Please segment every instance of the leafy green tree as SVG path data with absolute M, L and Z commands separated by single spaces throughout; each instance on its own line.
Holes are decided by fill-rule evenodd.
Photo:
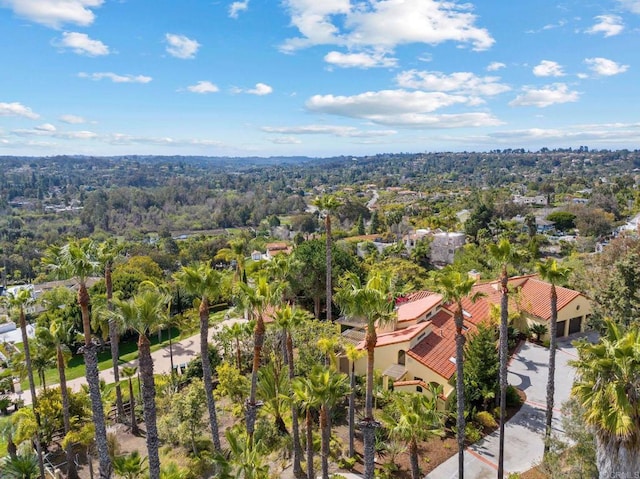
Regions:
M 350 389 L 348 411 L 349 441 L 349 447 L 348 454 L 351 459 L 355 454 L 355 447 L 354 443 L 355 433 L 355 411 L 356 389 L 356 383 L 355 364 L 358 359 L 364 356 L 365 352 L 359 349 L 352 344 L 347 344 L 346 347 L 345 354 L 350 363 L 350 373 L 349 375 L 350 379 L 349 383 Z
M 224 281 L 224 276 L 213 268 L 210 263 L 200 263 L 190 267 L 182 267 L 181 271 L 176 274 L 176 279 L 186 291 L 200 298 L 198 307 L 200 322 L 200 349 L 202 362 L 204 386 L 206 392 L 211 432 L 215 449 L 220 450 L 220 442 L 217 417 L 213 393 L 212 369 L 208 354 L 209 314 L 210 303 L 220 299 Z
M 169 410 L 160 420 L 159 426 L 161 437 L 167 440 L 178 444 L 190 447 L 192 452 L 196 457 L 199 453 L 197 440 L 203 430 L 206 426 L 206 421 L 202 421 L 207 410 L 206 396 L 202 380 L 194 378 L 188 386 L 178 393 L 171 395 L 171 406 Z
M 15 459 L 17 455 L 17 447 L 13 439 L 15 431 L 15 426 L 12 420 L 8 417 L 0 417 L 0 439 L 7 444 L 7 452 L 10 458 Z
M 499 393 L 499 356 L 496 344 L 496 329 L 491 325 L 482 323 L 478 325 L 477 332 L 470 336 L 464 351 L 464 377 L 465 399 L 473 408 L 488 410 L 491 400 L 496 398 Z
M 340 280 L 340 285 L 335 299 L 345 315 L 350 318 L 364 319 L 366 323 L 365 348 L 367 352 L 367 366 L 365 408 L 365 416 L 360 424 L 363 430 L 364 448 L 365 479 L 373 479 L 375 467 L 375 429 L 380 425 L 374 420 L 373 407 L 373 395 L 375 348 L 377 341 L 377 327 L 382 327 L 394 321 L 393 313 L 395 304 L 394 300 L 396 295 L 395 286 L 390 276 L 379 271 L 371 273 L 365 283 L 355 273 L 346 273 Z
M 576 378 L 571 392 L 584 408 L 583 420 L 593 429 L 596 440 L 596 459 L 600 477 L 632 477 L 640 468 L 640 395 L 638 395 L 638 371 L 640 371 L 640 332 L 637 325 L 626 331 L 619 325 L 611 321 L 606 321 L 607 331 L 596 345 L 583 340 L 577 342 L 578 359 L 571 364 L 576 368 Z
M 383 421 L 389 429 L 390 437 L 408 444 L 411 467 L 411 479 L 419 479 L 420 473 L 418 450 L 418 442 L 436 436 L 443 435 L 444 412 L 438 410 L 437 403 L 438 397 L 442 392 L 442 386 L 435 387 L 431 386 L 427 395 L 418 393 L 394 393 L 392 403 L 383 414 Z
M 234 404 L 242 404 L 250 392 L 250 380 L 232 365 L 226 362 L 222 362 L 216 369 L 218 380 L 218 386 L 214 393 L 217 398 L 221 398 L 226 396 L 230 398 Z
M 455 304 L 454 318 L 456 330 L 456 382 L 457 416 L 458 460 L 458 479 L 464 479 L 464 458 L 465 422 L 464 409 L 465 405 L 464 382 L 464 346 L 466 338 L 463 334 L 464 322 L 463 307 L 462 303 L 463 299 L 468 298 L 474 302 L 479 296 L 473 293 L 474 280 L 468 276 L 455 271 L 448 271 L 436 277 L 436 289 L 443 297 L 443 302 Z
M 111 475 L 112 467 L 108 452 L 105 418 L 100 390 L 96 344 L 92 343 L 89 304 L 90 300 L 87 288 L 87 281 L 89 277 L 96 273 L 99 266 L 96 244 L 89 240 L 79 240 L 70 242 L 61 247 L 53 246 L 48 249 L 43 260 L 45 265 L 55 272 L 58 276 L 66 278 L 75 278 L 79 284 L 78 293 L 78 303 L 81 309 L 84 337 L 84 343 L 83 350 L 86 368 L 86 377 L 90 392 L 99 461 L 99 473 L 100 479 L 108 479 Z
M 356 228 L 358 236 L 359 235 L 365 235 L 366 231 L 365 232 L 365 227 L 363 215 L 362 214 L 358 216 L 358 218 Z
M 555 372 L 557 336 L 557 297 L 556 284 L 566 281 L 570 272 L 568 268 L 559 265 L 555 259 L 550 259 L 546 261 L 539 263 L 538 268 L 539 273 L 542 279 L 551 283 L 550 296 L 550 311 L 551 311 L 549 332 L 550 334 L 549 359 L 549 364 L 547 390 L 547 403 L 545 419 L 545 452 L 549 451 L 549 442 L 551 438 L 551 431 L 553 415 L 555 383 Z
M 305 412 L 306 453 L 307 479 L 315 479 L 314 466 L 313 416 L 313 412 L 318 409 L 319 405 L 318 401 L 319 399 L 314 393 L 309 378 L 305 377 L 296 377 L 292 383 L 292 389 L 294 401 L 296 402 L 301 410 Z
M 381 226 L 380 223 L 379 215 L 377 210 L 375 210 L 372 214 L 370 223 L 369 234 L 376 234 L 380 233 Z
M 565 211 L 555 211 L 546 216 L 546 220 L 554 222 L 556 230 L 561 231 L 567 231 L 575 228 L 575 223 L 576 215 L 572 213 Z
M 640 253 L 632 251 L 615 260 L 609 272 L 603 271 L 607 280 L 602 287 L 596 289 L 595 293 L 596 305 L 594 314 L 595 324 L 602 324 L 605 318 L 609 318 L 621 325 L 627 327 L 635 323 L 640 323 Z

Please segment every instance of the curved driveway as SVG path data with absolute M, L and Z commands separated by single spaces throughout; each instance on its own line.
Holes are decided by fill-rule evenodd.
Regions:
M 527 342 L 513 355 L 509 365 L 508 383 L 524 391 L 527 397 L 525 404 L 505 425 L 505 455 L 504 459 L 505 477 L 512 472 L 524 472 L 541 462 L 543 456 L 546 400 L 546 389 L 548 373 L 548 361 L 549 349 Z M 556 361 L 553 432 L 559 436 L 563 433 L 560 417 L 560 407 L 569 397 L 575 373 L 568 363 L 571 359 L 577 359 L 576 349 L 571 342 L 580 336 L 575 335 L 567 339 L 559 340 Z M 468 447 L 465 451 L 465 476 L 476 479 L 492 478 L 496 477 L 499 446 L 499 431 L 496 431 L 477 443 Z M 457 454 L 428 474 L 425 479 L 455 479 L 458 475 Z M 594 342 L 598 336 L 590 332 L 587 337 Z

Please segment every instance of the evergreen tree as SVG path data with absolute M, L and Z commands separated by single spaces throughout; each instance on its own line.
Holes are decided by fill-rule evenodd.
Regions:
M 499 370 L 499 356 L 496 344 L 496 328 L 488 324 L 480 324 L 476 333 L 471 336 L 466 346 L 464 354 L 464 361 L 465 365 L 464 376 L 465 398 L 468 404 L 473 407 L 488 410 L 491 400 L 496 398 L 499 388 L 498 374 Z

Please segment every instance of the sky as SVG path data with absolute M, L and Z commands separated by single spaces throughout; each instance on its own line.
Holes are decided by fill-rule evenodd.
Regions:
M 53 156 L 63 154 L 108 155 L 307 156 L 362 155 L 405 152 L 476 151 L 511 148 L 560 148 L 635 149 L 640 147 L 640 0 L 473 0 L 469 1 L 401 0 L 0 0 L 0 155 Z

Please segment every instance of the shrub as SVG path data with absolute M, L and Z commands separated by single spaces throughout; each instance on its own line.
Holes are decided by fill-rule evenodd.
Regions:
M 515 386 L 509 385 L 506 392 L 506 403 L 507 407 L 511 407 L 520 406 L 522 403 L 522 401 Z
M 472 423 L 468 423 L 465 428 L 465 434 L 468 442 L 470 443 L 474 443 L 480 440 L 482 437 L 481 431 L 479 429 L 476 425 Z
M 491 413 L 487 411 L 482 411 L 476 414 L 476 421 L 485 428 L 490 429 L 497 427 L 497 423 L 495 419 Z

